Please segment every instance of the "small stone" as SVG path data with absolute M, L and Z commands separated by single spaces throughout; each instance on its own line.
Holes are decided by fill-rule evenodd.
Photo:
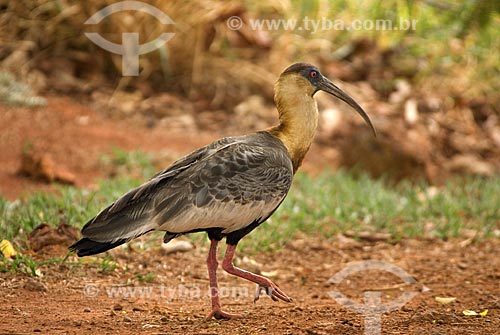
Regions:
M 402 309 L 402 311 L 407 312 L 412 312 L 413 310 L 413 308 L 407 306 L 403 306 Z
M 161 247 L 166 254 L 168 254 L 176 252 L 185 252 L 194 249 L 194 245 L 191 242 L 182 240 L 175 240 L 167 243 L 162 243 Z
M 132 322 L 132 319 L 130 317 L 126 316 L 123 318 L 124 323 L 125 322 Z
M 419 118 L 419 114 L 417 101 L 414 99 L 410 99 L 405 102 L 404 111 L 404 117 L 407 124 L 412 125 L 416 124 Z
M 87 307 L 83 309 L 83 312 L 87 313 L 91 312 L 91 309 Z
M 123 306 L 119 304 L 115 304 L 113 307 L 114 312 L 115 311 L 119 311 L 123 310 Z

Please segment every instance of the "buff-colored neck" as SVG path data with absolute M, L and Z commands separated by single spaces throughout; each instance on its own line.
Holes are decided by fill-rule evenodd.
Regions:
M 292 161 L 294 174 L 300 166 L 304 158 L 312 143 L 318 123 L 318 110 L 316 102 L 312 96 L 314 88 L 310 85 L 308 81 L 296 74 L 291 74 L 280 77 L 275 86 L 275 102 L 278 110 L 280 124 L 267 130 L 279 139 L 285 144 Z

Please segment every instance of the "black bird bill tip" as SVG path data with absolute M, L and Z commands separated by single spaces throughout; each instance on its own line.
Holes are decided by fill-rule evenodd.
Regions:
M 374 136 L 377 137 L 376 131 L 369 117 L 359 104 L 347 94 L 334 84 L 328 79 L 322 76 L 322 80 L 319 83 L 317 88 L 328 93 L 345 102 L 359 113 L 364 120 L 370 127 L 373 132 Z

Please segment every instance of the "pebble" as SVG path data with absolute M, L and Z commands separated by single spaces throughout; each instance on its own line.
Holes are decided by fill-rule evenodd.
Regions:
M 167 243 L 162 243 L 161 247 L 166 254 L 168 254 L 176 252 L 185 252 L 194 249 L 194 245 L 191 242 L 182 240 L 178 240 L 178 241 L 174 240 Z
M 413 310 L 413 308 L 407 306 L 403 306 L 401 309 L 403 310 L 401 311 L 408 312 L 412 312 Z

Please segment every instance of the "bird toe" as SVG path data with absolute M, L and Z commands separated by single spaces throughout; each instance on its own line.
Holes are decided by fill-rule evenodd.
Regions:
M 206 318 L 207 321 L 213 318 L 217 319 L 218 320 L 228 320 L 232 319 L 241 318 L 245 316 L 244 314 L 241 314 L 226 312 L 221 309 L 213 309 Z

